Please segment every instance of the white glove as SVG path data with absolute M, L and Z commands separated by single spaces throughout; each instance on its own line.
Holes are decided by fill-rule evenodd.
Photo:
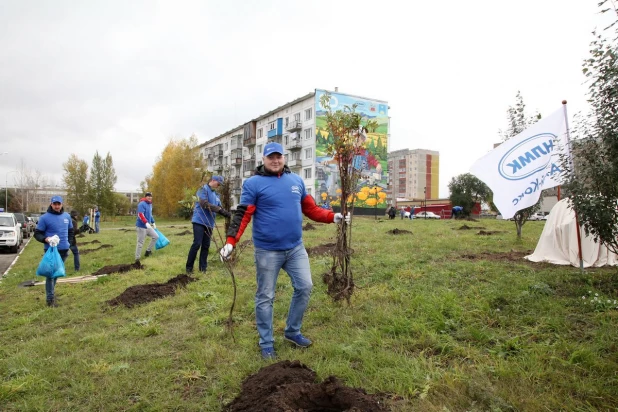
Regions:
M 151 223 L 153 224 L 151 225 L 153 229 L 156 229 L 156 224 L 155 223 Z
M 334 223 L 341 223 L 341 222 L 343 219 L 343 215 L 340 213 L 335 213 L 334 218 Z M 351 219 L 351 217 L 350 212 L 348 212 L 345 217 L 345 221 L 348 225 L 350 223 Z
M 229 260 L 233 251 L 234 247 L 232 244 L 226 243 L 223 248 L 222 247 L 219 253 L 220 253 L 220 257 L 221 261 L 225 261 Z
M 146 223 L 146 227 L 147 229 L 151 229 L 152 227 L 150 223 Z
M 48 244 L 53 247 L 58 245 L 60 240 L 57 234 L 53 236 L 48 238 Z

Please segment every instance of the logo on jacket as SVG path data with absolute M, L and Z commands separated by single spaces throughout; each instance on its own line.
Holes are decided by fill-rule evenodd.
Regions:
M 301 190 L 299 186 L 293 185 L 291 188 L 291 192 L 294 193 L 301 195 L 302 195 Z

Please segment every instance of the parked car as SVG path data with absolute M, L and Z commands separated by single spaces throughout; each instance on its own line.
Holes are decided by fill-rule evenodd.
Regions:
M 9 248 L 12 253 L 17 253 L 22 242 L 22 232 L 20 223 L 18 222 L 13 213 L 0 213 L 0 248 Z
M 424 218 L 431 219 L 440 219 L 440 216 L 430 211 L 424 212 L 426 211 L 423 211 L 416 213 L 414 216 L 415 219 L 426 219 Z
M 530 221 L 542 221 L 547 220 L 547 215 L 541 212 L 538 212 L 533 214 L 527 219 Z
M 26 216 L 22 213 L 13 213 L 15 217 L 19 223 L 22 230 L 22 239 L 27 238 L 28 238 L 34 233 L 35 227 L 32 223 L 27 220 Z

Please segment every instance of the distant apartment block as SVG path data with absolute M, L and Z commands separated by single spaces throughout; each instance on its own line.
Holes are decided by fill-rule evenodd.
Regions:
M 391 192 L 393 198 L 414 199 L 439 199 L 439 152 L 422 149 L 403 149 L 390 152 L 388 156 L 388 167 L 390 172 Z

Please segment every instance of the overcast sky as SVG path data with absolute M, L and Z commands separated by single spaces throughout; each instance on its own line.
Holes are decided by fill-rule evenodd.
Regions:
M 7 174 L 24 166 L 60 183 L 63 164 L 72 152 L 90 165 L 95 152 L 111 153 L 118 178 L 116 190 L 136 190 L 171 137 L 185 138 L 194 133 L 202 143 L 272 109 L 320 88 L 387 101 L 391 118 L 390 150 L 419 148 L 440 151 L 440 196 L 447 196 L 450 178 L 469 171 L 470 166 L 499 140 L 498 131 L 506 128 L 506 111 L 520 89 L 530 114 L 538 109 L 545 116 L 560 108 L 562 99 L 568 99 L 569 115 L 585 108 L 586 87 L 580 66 L 587 56 L 594 28 L 603 28 L 609 17 L 598 15 L 597 0 L 487 0 L 426 2 L 345 0 L 163 1 L 60 1 L 0 0 L 0 154 L 0 179 L 12 187 L 17 173 Z

